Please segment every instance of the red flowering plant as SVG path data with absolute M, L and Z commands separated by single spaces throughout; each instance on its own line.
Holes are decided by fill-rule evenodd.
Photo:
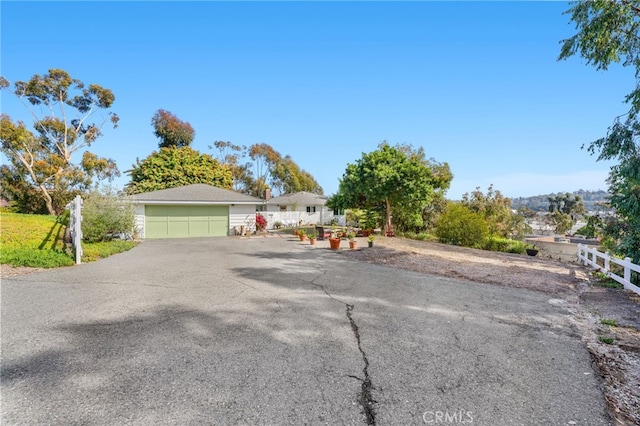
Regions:
M 266 228 L 267 224 L 267 219 L 266 221 L 265 217 L 258 213 L 257 212 L 255 221 L 256 225 L 256 230 L 258 231 L 262 231 Z

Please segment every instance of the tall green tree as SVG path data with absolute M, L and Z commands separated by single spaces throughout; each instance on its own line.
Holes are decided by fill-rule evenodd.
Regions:
M 567 12 L 576 26 L 576 34 L 563 41 L 559 60 L 578 55 L 585 59 L 587 63 L 599 70 L 606 70 L 615 62 L 635 69 L 636 84 L 632 91 L 626 95 L 625 100 L 629 106 L 628 112 L 616 118 L 604 137 L 589 144 L 588 149 L 592 154 L 598 154 L 597 160 L 611 160 L 619 162 L 611 168 L 608 180 L 611 197 L 609 201 L 621 219 L 622 226 L 615 228 L 629 230 L 614 236 L 618 242 L 617 249 L 619 253 L 632 258 L 636 263 L 640 262 L 640 126 L 638 119 L 640 108 L 640 0 L 599 0 L 593 1 L 575 2 Z
M 255 144 L 249 147 L 238 145 L 224 141 L 216 141 L 210 148 L 218 151 L 217 156 L 218 160 L 232 171 L 234 179 L 234 188 L 242 192 L 261 198 L 268 187 L 274 195 L 304 191 L 323 195 L 323 190 L 310 173 L 300 168 L 289 155 L 283 156 L 270 145 L 265 143 Z
M 189 147 L 169 147 L 155 151 L 145 159 L 136 163 L 129 172 L 131 179 L 126 188 L 127 193 L 132 194 L 141 193 L 199 183 L 203 183 L 227 189 L 231 189 L 233 181 L 230 170 L 208 154 L 203 154 Z
M 338 193 L 332 197 L 330 205 L 346 208 L 353 207 L 385 212 L 385 230 L 392 230 L 392 216 L 397 215 L 411 215 L 414 220 L 420 220 L 422 213 L 438 191 L 445 191 L 449 187 L 452 176 L 447 163 L 437 163 L 433 160 L 427 160 L 422 149 L 415 150 L 409 145 L 390 146 L 386 141 L 379 145 L 378 149 L 369 153 L 363 153 L 361 158 L 354 164 L 348 164 L 340 183 Z
M 96 84 L 85 85 L 82 81 L 72 78 L 65 70 L 51 68 L 45 75 L 33 75 L 29 81 L 16 81 L 11 89 L 10 81 L 0 76 L 0 89 L 9 91 L 19 98 L 34 118 L 33 131 L 20 121 L 14 122 L 7 113 L 0 116 L 0 135 L 1 149 L 10 162 L 2 167 L 2 195 L 19 201 L 23 208 L 42 210 L 41 205 L 50 214 L 58 214 L 75 191 L 83 191 L 90 187 L 95 179 L 110 179 L 120 174 L 113 160 L 99 157 L 86 150 L 80 162 L 73 162 L 74 153 L 91 146 L 101 134 L 101 129 L 108 120 L 116 128 L 119 116 L 109 111 L 100 121 L 91 121 L 95 112 L 102 110 L 107 111 L 115 101 L 115 97 L 111 91 Z M 32 197 L 36 194 L 42 199 L 40 203 Z
M 293 193 L 303 191 L 323 195 L 323 189 L 310 173 L 302 169 L 295 163 L 291 157 L 287 155 L 274 164 L 272 172 L 272 183 L 278 193 Z
M 170 147 L 181 147 L 190 146 L 195 137 L 195 131 L 189 123 L 181 120 L 169 111 L 159 109 L 153 116 L 151 122 L 154 129 L 154 135 L 160 139 L 159 148 Z
M 251 168 L 251 163 L 246 160 L 248 154 L 247 147 L 243 145 L 236 145 L 228 141 L 215 141 L 213 146 L 209 146 L 209 149 L 217 150 L 216 157 L 220 164 L 224 165 L 231 171 L 233 180 L 233 189 L 239 192 L 248 193 L 253 179 Z

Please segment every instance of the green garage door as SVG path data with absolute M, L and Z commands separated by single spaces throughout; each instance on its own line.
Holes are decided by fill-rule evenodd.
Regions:
M 228 206 L 181 206 L 147 205 L 145 208 L 146 221 L 145 226 L 145 238 L 166 238 L 212 236 L 228 236 L 229 210 Z

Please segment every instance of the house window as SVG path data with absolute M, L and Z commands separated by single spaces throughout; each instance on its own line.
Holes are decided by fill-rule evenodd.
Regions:
M 333 215 L 335 216 L 339 216 L 344 215 L 344 210 L 342 209 L 334 209 L 333 211 Z
M 281 205 L 279 206 L 280 210 L 281 211 L 287 211 L 287 206 L 285 205 Z
M 315 213 L 316 211 L 316 207 L 314 206 L 307 206 L 306 209 L 307 213 Z

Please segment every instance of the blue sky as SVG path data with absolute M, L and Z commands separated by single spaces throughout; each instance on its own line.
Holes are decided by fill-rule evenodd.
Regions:
M 97 83 L 112 90 L 117 98 L 112 108 L 121 118 L 118 129 L 104 128 L 104 134 L 92 147 L 92 152 L 115 159 L 122 172 L 158 148 L 149 120 L 160 107 L 191 123 L 197 133 L 192 147 L 206 153 L 216 139 L 240 144 L 267 143 L 311 173 L 329 195 L 335 192 L 346 166 L 384 141 L 423 146 L 428 156 L 449 164 L 455 176 L 447 197 L 458 200 L 463 193 L 491 184 L 510 198 L 562 191 L 605 189 L 609 163 L 598 163 L 581 146 L 604 135 L 615 117 L 628 110 L 622 99 L 636 85 L 632 70 L 614 66 L 604 73 L 586 65 L 580 57 L 558 63 L 559 41 L 575 33 L 568 16 L 561 13 L 570 7 L 562 2 L 43 2 L 1 2 L 1 74 L 13 82 L 60 67 L 86 83 Z M 2 112 L 28 122 L 27 110 L 9 94 L 2 93 Z M 122 187 L 129 180 L 125 173 L 115 184 Z

